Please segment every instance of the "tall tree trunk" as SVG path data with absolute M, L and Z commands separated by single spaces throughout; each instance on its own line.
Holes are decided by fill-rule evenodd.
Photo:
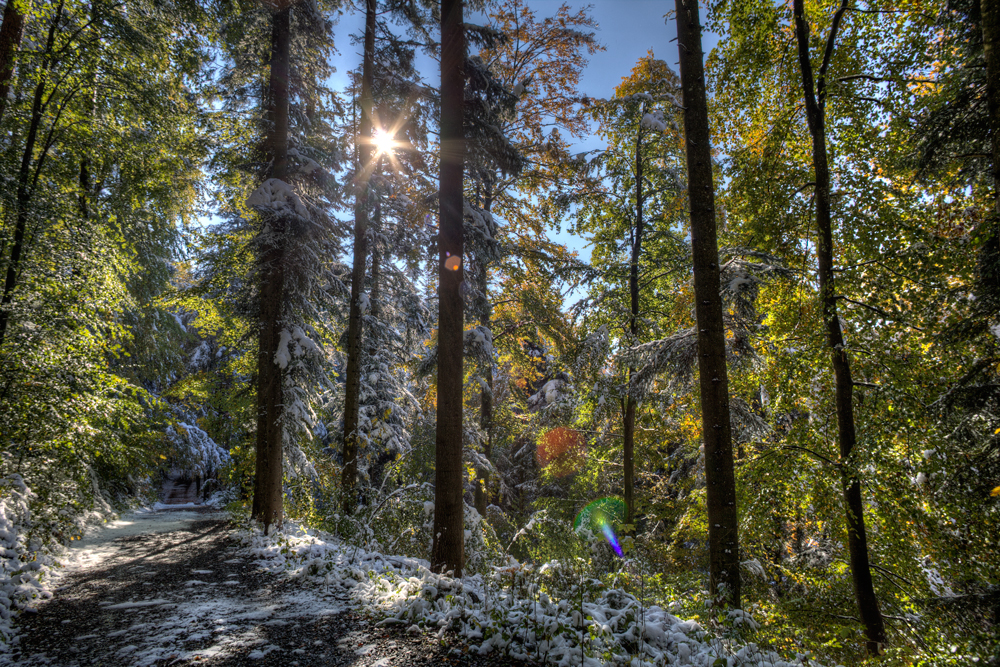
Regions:
M 988 124 L 991 137 L 991 170 L 994 186 L 994 213 L 986 218 L 978 255 L 977 298 L 981 308 L 994 312 L 1000 307 L 1000 4 L 995 0 L 980 0 L 982 38 L 986 68 L 986 81 Z M 1000 620 L 1000 607 L 995 615 Z
M 860 484 L 853 469 L 852 455 L 857 442 L 853 405 L 853 381 L 837 310 L 837 299 L 834 273 L 830 179 L 825 130 L 826 74 L 832 55 L 838 30 L 847 5 L 845 0 L 834 16 L 826 43 L 823 60 L 814 82 L 809 46 L 809 27 L 804 16 L 803 0 L 794 0 L 793 9 L 798 53 L 808 125 L 812 138 L 813 165 L 815 174 L 818 282 L 823 321 L 835 379 L 835 397 L 842 476 L 841 481 L 845 505 L 849 555 L 853 585 L 860 616 L 866 632 L 868 653 L 877 655 L 886 640 L 885 628 L 874 589 L 869 561 Z
M 483 455 L 487 460 L 491 462 L 492 450 L 493 398 L 493 386 L 494 382 L 492 364 L 485 369 L 486 388 L 480 392 L 480 427 L 485 432 L 486 438 Z M 474 489 L 474 505 L 479 515 L 485 517 L 489 501 L 488 487 L 489 481 L 489 473 L 485 470 L 476 470 L 477 479 Z M 480 269 L 480 289 L 486 297 L 487 305 L 489 303 L 488 269 L 483 265 Z M 493 183 L 490 179 L 486 186 L 483 208 L 489 214 L 493 200 Z M 489 329 L 491 322 L 490 305 L 480 319 L 480 325 Z
M 43 105 L 49 70 L 52 65 L 54 42 L 63 14 L 64 4 L 61 0 L 50 25 L 41 66 L 41 75 L 35 89 L 30 120 L 17 181 L 14 237 L 6 272 L 2 295 L 0 299 L 0 351 L 2 348 L 10 322 L 13 298 L 19 280 L 26 247 L 26 235 L 29 213 L 34 193 L 49 150 L 49 145 L 44 144 L 40 155 L 35 159 L 36 150 L 44 112 Z
M 0 121 L 4 115 L 8 102 L 7 98 L 11 87 L 15 66 L 16 57 L 23 37 L 25 17 L 31 10 L 31 0 L 7 0 L 0 29 Z
M 698 0 L 676 0 L 676 18 L 683 99 L 694 280 L 698 334 L 699 373 L 707 494 L 707 511 L 709 532 L 710 589 L 714 596 L 724 584 L 726 601 L 734 608 L 741 604 L 741 583 L 739 567 L 738 527 L 729 403 L 725 334 L 720 284 L 709 122 L 705 86 L 700 18 Z
M 994 185 L 994 210 L 1000 217 L 1000 4 L 995 0 L 980 0 L 982 33 L 987 75 L 987 104 L 991 136 L 992 170 Z
M 86 118 L 90 132 L 90 139 L 81 150 L 80 170 L 78 180 L 79 189 L 78 200 L 78 208 L 82 219 L 87 220 L 90 215 L 90 201 L 93 187 L 91 178 L 92 156 L 94 148 L 93 135 L 93 128 L 96 120 L 97 100 L 97 73 L 100 56 L 99 7 L 99 0 L 93 0 L 91 4 L 91 24 L 90 31 L 93 51 L 90 56 L 88 64 L 89 70 L 87 74 L 90 86 Z
M 252 517 L 264 525 L 265 533 L 273 525 L 280 525 L 283 517 L 282 500 L 283 411 L 282 370 L 275 361 L 282 329 L 283 299 L 285 277 L 284 256 L 286 221 L 280 214 L 267 221 L 271 228 L 271 244 L 261 250 L 260 267 L 261 282 L 259 311 L 258 400 L 258 427 L 254 494 L 252 508 Z M 283 180 L 287 178 L 289 119 L 290 6 L 272 16 L 272 43 L 268 95 L 270 127 L 265 146 L 265 154 L 272 162 L 270 178 Z
M 462 0 L 441 0 L 441 82 L 439 274 L 439 312 L 436 451 L 434 532 L 431 560 L 433 570 L 439 572 L 452 571 L 457 578 L 461 576 L 464 562 L 463 499 L 463 362 L 464 306 L 459 287 L 464 278 L 463 177 L 465 150 L 463 118 L 465 42 L 464 38 Z
M 372 162 L 373 151 L 371 142 L 373 133 L 372 106 L 374 43 L 376 24 L 376 0 L 366 0 L 366 23 L 364 46 L 361 100 L 361 118 L 359 134 L 356 140 L 359 156 L 355 186 L 356 190 L 352 280 L 348 328 L 348 355 L 346 373 L 345 407 L 343 440 L 344 444 L 344 467 L 342 473 L 342 503 L 344 512 L 348 514 L 353 512 L 356 501 L 356 487 L 358 471 L 358 424 L 359 420 L 362 340 L 361 296 L 363 291 L 368 250 L 367 246 L 369 183 L 373 167 Z
M 636 139 L 635 171 L 636 179 L 636 221 L 630 257 L 629 278 L 630 309 L 629 330 L 632 346 L 638 342 L 639 288 L 639 262 L 644 230 L 643 207 L 643 189 L 642 136 L 641 116 L 645 109 L 644 105 L 640 110 L 640 122 Z M 629 533 L 634 532 L 634 439 L 637 402 L 630 390 L 625 400 L 623 435 L 624 496 L 626 507 L 626 515 L 625 522 Z M 629 388 L 635 369 L 631 365 L 628 369 Z
M 371 288 L 370 298 L 372 319 L 378 321 L 382 315 L 381 300 L 381 269 L 383 258 L 383 250 L 376 239 L 372 254 L 372 265 L 370 282 Z M 382 212 L 380 199 L 376 198 L 373 205 L 373 230 L 377 236 L 382 233 Z M 381 161 L 380 159 L 375 173 L 381 173 Z

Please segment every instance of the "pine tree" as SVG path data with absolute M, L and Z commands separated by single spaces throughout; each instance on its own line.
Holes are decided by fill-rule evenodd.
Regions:
M 439 313 L 437 399 L 437 426 L 435 442 L 435 486 L 434 537 L 431 559 L 432 569 L 441 572 L 449 571 L 461 578 L 464 564 L 463 486 L 463 367 L 464 307 L 460 287 L 464 277 L 463 186 L 465 143 L 463 120 L 465 77 L 465 46 L 462 0 L 443 0 L 441 7 L 441 54 L 440 207 L 438 283 Z
M 358 163 L 355 168 L 355 216 L 350 308 L 348 326 L 346 385 L 343 440 L 344 446 L 344 465 L 342 477 L 343 508 L 346 513 L 351 513 L 356 502 L 356 487 L 358 472 L 358 424 L 362 358 L 362 303 L 365 274 L 368 251 L 369 208 L 371 202 L 369 182 L 375 170 L 372 142 L 373 134 L 373 105 L 372 94 L 377 4 L 376 0 L 366 0 L 366 13 L 360 109 L 360 124 L 356 140 Z
M 259 331 L 257 374 L 257 443 L 252 518 L 260 522 L 267 531 L 271 525 L 281 526 L 282 520 L 283 443 L 282 430 L 283 406 L 282 368 L 277 364 L 276 358 L 283 329 L 283 320 L 286 258 L 284 244 L 288 221 L 281 213 L 270 217 L 261 242 L 260 266 Z M 284 180 L 288 178 L 289 91 L 291 28 L 291 7 L 287 6 L 274 12 L 271 21 L 271 50 L 267 97 L 268 131 L 264 150 L 271 167 L 268 177 L 276 187 L 288 187 Z

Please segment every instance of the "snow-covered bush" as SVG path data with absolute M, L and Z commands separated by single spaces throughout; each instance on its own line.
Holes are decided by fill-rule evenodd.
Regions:
M 356 604 L 381 617 L 380 626 L 398 625 L 414 633 L 434 633 L 440 638 L 451 632 L 480 654 L 499 652 L 511 658 L 536 660 L 544 664 L 592 667 L 619 665 L 650 667 L 665 665 L 783 667 L 819 665 L 803 654 L 786 661 L 780 655 L 721 632 L 727 625 L 753 629 L 757 623 L 748 613 L 738 612 L 711 629 L 695 619 L 682 619 L 663 608 L 585 574 L 588 565 L 581 561 L 557 561 L 534 567 L 511 560 L 504 566 L 490 566 L 485 572 L 457 579 L 431 572 L 426 560 L 366 550 L 325 534 L 288 525 L 285 532 L 268 535 L 247 526 L 237 536 L 259 566 L 325 592 L 333 589 L 348 594 Z
M 29 501 L 35 496 L 17 473 L 0 478 L 0 652 L 8 648 L 12 635 L 11 625 L 13 616 L 17 611 L 32 607 L 37 600 L 52 596 L 41 581 L 44 566 L 49 560 L 41 549 L 41 543 L 29 536 L 33 525 Z
M 173 462 L 176 469 L 190 477 L 199 477 L 206 479 L 210 477 L 230 460 L 229 453 L 215 442 L 205 431 L 195 424 L 183 421 L 179 421 L 167 429 L 167 437 L 174 446 L 175 458 Z
M 382 501 L 371 506 L 359 508 L 354 516 L 333 515 L 324 523 L 335 528 L 339 537 L 346 544 L 352 544 L 367 550 L 399 554 L 409 558 L 428 559 L 431 553 L 434 505 L 434 490 L 432 484 L 409 484 L 385 495 Z M 466 505 L 464 511 L 466 570 L 470 572 L 483 572 L 492 563 L 502 558 L 502 548 L 494 532 L 473 507 Z

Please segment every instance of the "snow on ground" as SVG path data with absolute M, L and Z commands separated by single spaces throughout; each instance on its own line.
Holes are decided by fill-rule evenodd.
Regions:
M 61 550 L 60 546 L 46 543 L 36 537 L 29 537 L 38 520 L 32 513 L 30 505 L 35 496 L 18 473 L 0 477 L 0 654 L 7 650 L 13 638 L 12 622 L 18 613 L 33 611 L 38 603 L 52 597 L 51 573 L 57 566 L 56 556 Z M 93 509 L 76 514 L 60 513 L 64 524 L 58 528 L 63 533 L 88 533 L 114 515 L 110 507 L 101 501 Z
M 386 555 L 347 545 L 328 535 L 293 527 L 271 537 L 246 529 L 238 535 L 258 567 L 303 583 L 303 592 L 320 596 L 339 589 L 354 603 L 382 617 L 379 626 L 399 625 L 412 633 L 435 633 L 441 638 L 453 631 L 481 655 L 499 651 L 515 659 L 533 660 L 562 667 L 620 665 L 651 667 L 677 664 L 707 667 L 746 665 L 760 667 L 819 666 L 802 655 L 790 660 L 756 646 L 712 636 L 697 621 L 681 619 L 659 606 L 644 606 L 640 600 L 620 589 L 610 589 L 575 572 L 572 564 L 551 562 L 538 568 L 516 564 L 493 568 L 487 578 L 479 574 L 456 579 L 431 572 L 426 561 Z M 730 612 L 729 625 L 753 630 L 758 624 L 747 614 L 738 610 Z M 555 589 L 565 592 L 561 600 L 554 596 Z
M 17 622 L 20 635 L 0 663 L 25 667 L 43 665 L 123 664 L 139 667 L 178 662 L 248 659 L 268 664 L 293 658 L 327 660 L 326 648 L 301 644 L 316 622 L 361 609 L 380 619 L 377 625 L 451 643 L 457 636 L 473 653 L 570 667 L 691 665 L 695 667 L 762 667 L 819 666 L 801 655 L 789 661 L 714 627 L 712 634 L 696 621 L 673 615 L 680 606 L 648 606 L 626 592 L 586 577 L 574 562 L 551 562 L 537 568 L 514 563 L 460 579 L 432 573 L 424 560 L 382 554 L 346 544 L 331 536 L 290 525 L 284 533 L 268 536 L 252 530 L 239 530 L 232 540 L 221 513 L 182 506 L 176 509 L 149 509 L 131 512 L 86 536 L 60 557 L 64 566 L 47 580 L 56 600 L 42 603 L 40 614 L 24 614 Z M 753 629 L 757 624 L 744 612 L 730 612 L 729 628 Z M 369 641 L 355 646 L 361 657 Z
M 19 666 L 52 665 L 120 664 L 137 667 L 238 656 L 259 659 L 277 651 L 288 658 L 295 650 L 306 650 L 293 644 L 295 627 L 344 612 L 347 599 L 336 589 L 273 588 L 274 579 L 239 555 L 228 537 L 224 513 L 182 510 L 134 511 L 82 540 L 62 558 L 66 565 L 53 579 L 55 598 L 41 607 L 40 613 L 20 617 L 18 642 L 7 656 L 0 656 L 0 663 Z M 52 625 L 68 636 L 53 638 Z M 282 631 L 268 634 L 268 628 Z
M 143 508 L 125 513 L 119 519 L 110 521 L 102 526 L 92 526 L 82 539 L 73 542 L 55 558 L 59 566 L 49 569 L 50 587 L 57 586 L 59 580 L 85 569 L 98 566 L 109 557 L 118 553 L 119 547 L 114 541 L 123 538 L 129 538 L 141 535 L 169 532 L 181 529 L 189 525 L 191 521 L 202 516 L 196 512 L 173 510 L 166 512 L 156 511 L 171 508 L 193 508 L 197 506 L 192 503 L 183 505 L 169 506 L 158 502 L 151 508 Z

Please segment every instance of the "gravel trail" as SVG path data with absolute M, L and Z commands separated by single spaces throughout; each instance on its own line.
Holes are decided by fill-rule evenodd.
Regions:
M 382 629 L 353 609 L 340 590 L 327 592 L 303 588 L 283 578 L 265 572 L 248 560 L 230 537 L 225 515 L 208 508 L 157 504 L 157 510 L 129 514 L 70 551 L 66 568 L 57 575 L 55 598 L 40 605 L 37 613 L 21 615 L 17 621 L 18 642 L 0 663 L 22 667 L 49 665 L 57 667 L 183 665 L 241 666 L 247 665 L 384 667 L 458 665 L 479 666 L 521 664 L 500 656 L 464 655 L 462 647 L 443 645 L 432 637 L 411 635 L 397 629 Z

